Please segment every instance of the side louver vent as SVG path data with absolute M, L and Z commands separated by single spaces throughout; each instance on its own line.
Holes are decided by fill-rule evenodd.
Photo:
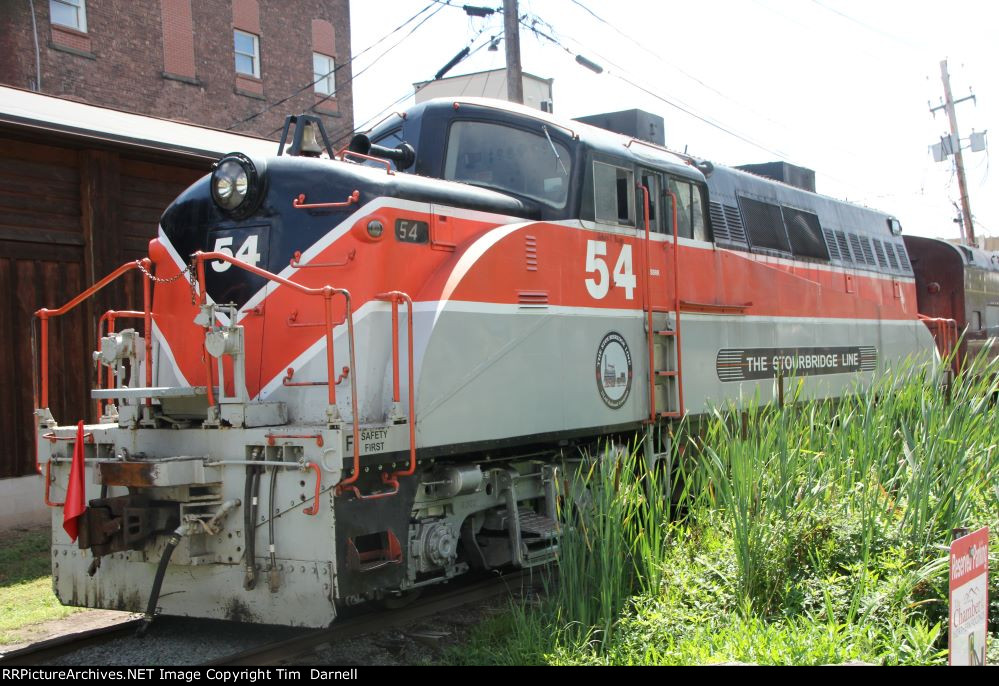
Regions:
M 709 203 L 709 211 L 715 242 L 726 244 L 732 244 L 745 247 L 747 243 L 746 236 L 738 208 L 713 201 Z
M 842 261 L 844 259 L 842 256 L 833 231 L 829 229 L 823 229 L 823 233 L 829 250 L 830 258 L 836 260 Z
M 886 242 L 884 245 L 885 251 L 890 265 L 893 270 L 898 271 L 900 267 L 897 259 L 894 247 L 892 243 Z
M 546 291 L 518 291 L 518 302 L 521 309 L 547 308 L 549 303 L 549 293 Z
M 877 239 L 873 239 L 874 250 L 877 257 L 878 262 L 881 268 L 887 269 L 888 264 L 883 247 L 881 241 Z
M 746 245 L 748 244 L 745 230 L 739 210 L 736 206 L 724 205 L 724 210 L 729 231 L 731 242 Z
M 845 233 L 840 230 L 836 230 L 835 232 L 838 248 L 844 262 L 853 262 L 854 260 L 851 254 L 850 247 Z
M 721 204 L 712 200 L 709 204 L 709 214 L 715 242 L 730 242 L 730 238 L 723 210 Z
M 904 244 L 897 243 L 896 246 L 901 268 L 905 273 L 912 273 L 912 268 Z
M 861 242 L 860 237 L 856 234 L 850 233 L 852 234 L 848 234 L 853 255 L 854 262 L 858 264 L 867 264 L 867 262 Z
M 869 237 L 864 236 L 860 238 L 865 258 L 868 264 L 872 266 L 877 266 L 871 246 L 871 241 Z

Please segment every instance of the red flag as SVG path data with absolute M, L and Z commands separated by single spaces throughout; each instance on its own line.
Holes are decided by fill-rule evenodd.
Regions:
M 84 449 L 84 423 L 82 419 L 78 424 L 77 433 L 64 506 L 64 519 L 63 528 L 70 537 L 72 541 L 76 541 L 78 534 L 78 519 L 84 512 L 86 508 L 85 499 L 85 472 Z

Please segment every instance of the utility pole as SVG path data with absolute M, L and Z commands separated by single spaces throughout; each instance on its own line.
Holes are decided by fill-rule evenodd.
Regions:
M 519 36 L 519 17 L 518 0 L 504 0 L 504 31 L 506 58 L 507 84 L 507 99 L 512 102 L 523 104 L 523 81 L 521 63 Z
M 963 159 L 955 105 L 966 100 L 974 99 L 974 94 L 956 101 L 953 100 L 947 66 L 947 59 L 940 62 L 945 97 L 945 101 L 941 106 L 930 109 L 933 113 L 941 109 L 945 109 L 949 119 L 952 138 L 954 142 L 954 163 L 959 186 L 962 217 L 963 221 L 962 234 L 962 242 L 973 246 L 976 245 Z

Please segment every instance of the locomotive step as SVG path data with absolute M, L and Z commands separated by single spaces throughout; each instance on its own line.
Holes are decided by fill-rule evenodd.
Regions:
M 559 524 L 554 520 L 531 511 L 523 511 L 519 513 L 519 522 L 522 535 L 525 535 L 548 539 L 557 537 L 559 530 Z

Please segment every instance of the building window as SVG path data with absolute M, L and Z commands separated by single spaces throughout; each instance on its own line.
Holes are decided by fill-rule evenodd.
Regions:
M 83 32 L 87 31 L 86 13 L 85 0 L 50 0 L 50 19 L 51 23 L 74 29 Z
M 259 39 L 257 35 L 234 29 L 235 65 L 236 72 L 245 75 L 260 78 L 259 59 Z
M 322 95 L 331 96 L 335 95 L 335 78 L 334 71 L 335 69 L 334 58 L 320 53 L 313 53 L 313 74 L 315 93 Z

